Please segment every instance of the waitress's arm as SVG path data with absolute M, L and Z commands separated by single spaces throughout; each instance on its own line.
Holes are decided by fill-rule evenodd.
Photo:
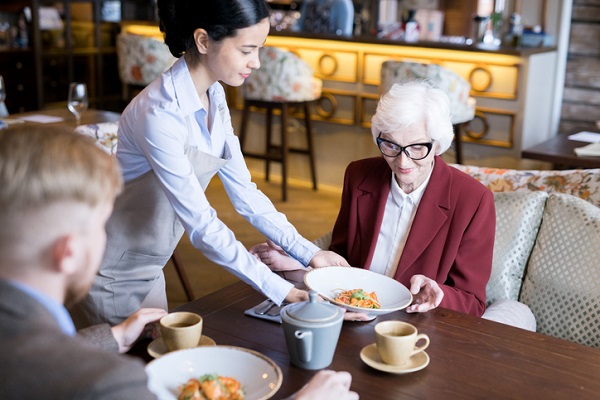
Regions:
M 229 197 L 237 212 L 265 236 L 284 249 L 284 251 L 304 265 L 308 265 L 320 249 L 311 242 L 301 236 L 296 229 L 287 219 L 285 215 L 277 211 L 270 199 L 258 189 L 255 183 L 251 181 L 251 176 L 241 152 L 238 138 L 232 134 L 227 134 L 226 139 L 232 154 L 232 158 L 229 163 L 218 172 L 220 178 Z
M 129 127 L 135 132 L 134 139 L 138 148 L 144 155 L 147 162 L 157 177 L 170 203 L 178 216 L 190 238 L 191 243 L 210 260 L 222 266 L 230 272 L 263 293 L 276 303 L 280 304 L 285 300 L 301 299 L 303 295 L 288 282 L 271 272 L 269 268 L 249 253 L 241 242 L 237 241 L 233 233 L 217 216 L 216 212 L 210 205 L 196 177 L 192 166 L 185 153 L 187 130 L 186 125 L 177 112 L 162 109 L 144 110 L 146 118 L 136 118 L 136 127 Z

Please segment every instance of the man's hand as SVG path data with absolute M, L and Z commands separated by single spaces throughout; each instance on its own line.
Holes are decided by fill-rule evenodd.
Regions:
M 426 312 L 439 306 L 443 298 L 444 294 L 437 282 L 422 275 L 414 275 L 411 279 L 410 291 L 414 296 L 414 302 L 405 310 L 409 313 L 420 312 Z
M 119 346 L 119 353 L 126 353 L 140 336 L 155 338 L 159 337 L 158 329 L 153 325 L 147 325 L 158 320 L 168 313 L 164 310 L 155 308 L 143 308 L 136 312 L 119 325 L 112 327 L 112 332 Z
M 344 371 L 338 372 L 330 370 L 321 370 L 299 391 L 293 396 L 294 400 L 329 400 L 333 399 L 340 400 L 358 400 L 359 396 L 356 392 L 350 391 L 352 377 L 349 373 Z

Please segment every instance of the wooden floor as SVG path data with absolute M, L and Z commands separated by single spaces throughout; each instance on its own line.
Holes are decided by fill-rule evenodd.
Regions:
M 288 185 L 288 201 L 284 202 L 280 201 L 281 195 L 281 188 L 278 182 L 267 182 L 263 179 L 255 178 L 254 180 L 258 187 L 271 199 L 278 210 L 286 215 L 288 219 L 306 239 L 313 240 L 332 229 L 340 204 L 340 193 L 321 189 L 314 191 L 308 187 Z M 184 264 L 184 268 L 193 287 L 196 297 L 201 297 L 238 280 L 224 269 L 208 260 L 190 244 L 188 237 L 185 233 L 178 247 L 178 251 Z M 264 237 L 240 216 L 236 213 L 227 196 L 219 179 L 215 177 L 207 189 L 206 194 L 212 206 L 216 209 L 218 216 L 235 234 L 237 238 L 248 248 L 255 244 L 265 241 Z M 172 265 L 169 263 L 165 269 L 167 285 L 167 293 L 170 309 L 187 301 L 183 289 Z

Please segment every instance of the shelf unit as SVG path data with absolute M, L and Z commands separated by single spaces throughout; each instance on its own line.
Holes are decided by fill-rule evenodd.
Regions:
M 13 113 L 47 108 L 64 107 L 66 103 L 69 83 L 73 81 L 81 81 L 87 84 L 90 97 L 90 107 L 94 108 L 119 111 L 122 106 L 120 102 L 121 85 L 118 75 L 115 41 L 119 28 L 119 23 L 102 21 L 101 8 L 105 0 L 9 0 L 0 4 L 0 15 L 6 20 L 16 21 L 25 8 L 29 8 L 31 17 L 28 24 L 29 44 L 24 48 L 9 47 L 0 49 L 0 72 L 4 77 L 7 87 L 7 97 L 6 102 L 9 112 Z M 64 26 L 62 30 L 47 30 L 40 26 L 40 11 L 41 7 L 50 7 L 58 10 Z

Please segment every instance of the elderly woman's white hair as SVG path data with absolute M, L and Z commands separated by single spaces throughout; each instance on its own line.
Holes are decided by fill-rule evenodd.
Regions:
M 395 83 L 388 92 L 382 96 L 378 104 L 376 112 L 372 119 L 372 135 L 375 142 L 381 132 L 387 133 L 394 132 L 420 122 L 425 121 L 427 133 L 434 142 L 436 156 L 444 153 L 451 145 L 454 135 L 451 119 L 450 104 L 448 97 L 443 91 L 434 87 L 430 82 L 423 80 L 417 80 L 404 83 Z

